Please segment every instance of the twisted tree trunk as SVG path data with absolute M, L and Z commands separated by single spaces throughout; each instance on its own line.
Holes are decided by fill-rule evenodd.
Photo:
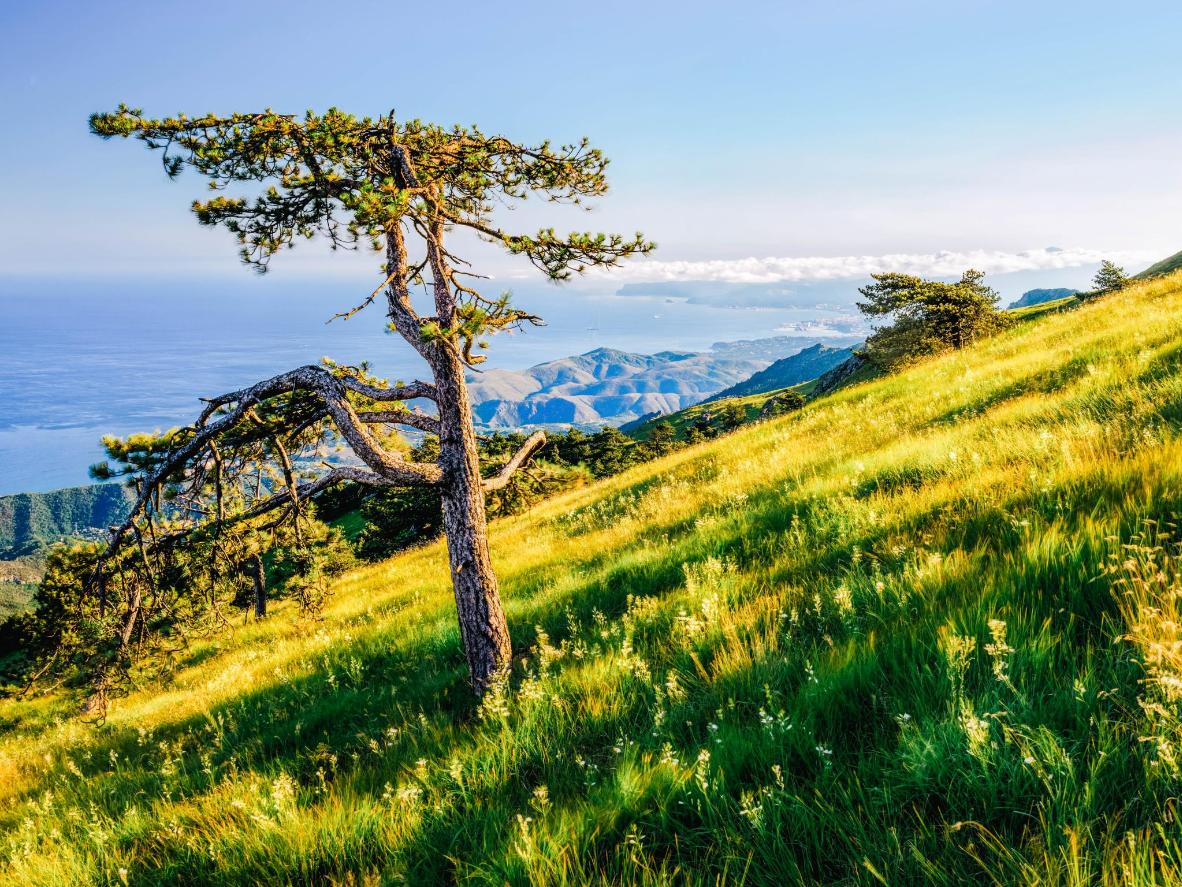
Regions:
M 462 363 L 453 349 L 440 349 L 432 362 L 439 396 L 440 455 L 442 512 L 462 645 L 466 655 L 474 688 L 482 695 L 496 675 L 508 666 L 511 655 L 510 636 L 489 551 L 483 485 L 479 469 L 479 457 Z

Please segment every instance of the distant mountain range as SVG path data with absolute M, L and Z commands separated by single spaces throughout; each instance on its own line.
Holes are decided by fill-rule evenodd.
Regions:
M 470 395 L 477 424 L 490 428 L 512 428 L 539 425 L 617 425 L 651 414 L 673 412 L 704 400 L 816 342 L 809 338 L 785 336 L 714 345 L 709 352 L 663 352 L 645 355 L 604 348 L 541 364 L 522 371 L 492 370 L 470 376 Z M 847 345 L 857 340 L 851 337 L 838 343 Z
M 1067 288 L 1046 288 L 1044 289 L 1033 289 L 1026 292 L 1018 299 L 1011 303 L 1007 308 L 1014 309 L 1028 307 L 1046 302 L 1059 300 L 1077 294 L 1079 290 Z

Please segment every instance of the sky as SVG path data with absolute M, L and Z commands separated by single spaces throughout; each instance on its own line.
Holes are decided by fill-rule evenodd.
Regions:
M 0 86 L 6 104 L 0 159 L 0 275 L 71 278 L 184 275 L 189 279 L 247 279 L 227 233 L 198 228 L 187 207 L 203 186 L 192 174 L 168 183 L 156 159 L 135 143 L 105 142 L 87 134 L 87 115 L 126 102 L 151 114 L 344 108 L 354 112 L 472 123 L 523 140 L 590 138 L 610 156 L 611 193 L 588 215 L 524 206 L 510 218 L 529 230 L 540 224 L 644 233 L 659 243 L 658 252 L 612 279 L 582 283 L 605 288 L 646 281 L 764 284 L 860 276 L 900 260 L 917 274 L 975 261 L 989 271 L 1057 272 L 1072 285 L 1104 254 L 1137 267 L 1182 248 L 1182 55 L 1177 51 L 1182 5 L 1175 2 L 731 2 L 468 3 L 332 2 L 52 2 L 0 4 Z M 275 263 L 277 275 L 369 278 L 375 271 L 373 256 L 342 258 L 311 247 Z M 482 268 L 501 280 L 524 279 L 525 269 L 502 256 L 476 250 Z

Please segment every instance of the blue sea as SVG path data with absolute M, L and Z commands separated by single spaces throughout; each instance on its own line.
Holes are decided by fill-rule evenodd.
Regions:
M 232 390 L 326 355 L 342 363 L 368 360 L 379 375 L 409 381 L 425 370 L 404 341 L 387 333 L 379 304 L 347 321 L 325 322 L 333 313 L 350 308 L 368 293 L 367 280 L 259 278 L 244 272 L 240 278 L 150 280 L 0 278 L 0 495 L 45 490 L 87 483 L 87 466 L 101 459 L 100 436 L 166 429 L 190 421 L 200 407 L 199 397 Z M 825 317 L 826 310 L 810 306 L 754 309 L 705 305 L 672 298 L 615 295 L 613 286 L 602 291 L 538 285 L 514 291 L 516 302 L 546 318 L 548 326 L 497 336 L 490 344 L 488 366 L 515 369 L 604 346 L 645 353 L 667 350 L 706 350 L 715 342 L 777 335 L 780 327 Z

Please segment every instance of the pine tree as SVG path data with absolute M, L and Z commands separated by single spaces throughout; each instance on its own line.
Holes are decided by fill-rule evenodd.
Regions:
M 438 489 L 463 647 L 477 694 L 510 662 L 510 639 L 487 543 L 484 493 L 507 485 L 513 475 L 546 441 L 541 432 L 530 437 L 494 477 L 482 478 L 464 371 L 485 359 L 477 352 L 496 331 L 541 321 L 513 304 L 508 296 L 482 294 L 450 244 L 454 232 L 465 231 L 527 260 L 549 280 L 562 281 L 593 266 L 611 266 L 654 247 L 642 237 L 585 233 L 557 234 L 552 227 L 526 234 L 500 227 L 494 209 L 536 194 L 547 201 L 577 205 L 607 192 L 606 157 L 587 143 L 526 145 L 467 126 L 445 127 L 389 115 L 359 118 L 335 108 L 302 116 L 266 112 L 151 119 L 125 105 L 90 118 L 91 132 L 104 138 L 133 137 L 159 152 L 170 178 L 189 167 L 206 178 L 213 195 L 192 205 L 200 224 L 223 227 L 237 238 L 243 262 L 262 272 L 282 249 L 318 235 L 336 249 L 368 244 L 385 256 L 379 284 L 359 305 L 339 315 L 348 319 L 382 295 L 389 329 L 401 336 L 422 359 L 433 380 L 391 385 L 369 378 L 361 367 L 304 366 L 240 390 L 211 398 L 193 425 L 138 444 L 136 477 L 140 492 L 130 518 L 116 530 L 94 573 L 103 600 L 116 586 L 106 580 L 107 561 L 128 565 L 118 554 L 142 536 L 164 489 L 243 486 L 242 466 L 264 459 L 281 466 L 282 481 L 212 521 L 254 519 L 277 509 L 288 514 L 319 492 L 339 482 Z M 293 468 L 291 445 L 312 436 L 343 439 L 362 465 L 336 467 L 303 480 Z M 439 438 L 437 461 L 411 461 L 375 428 L 405 426 Z M 120 636 L 129 638 L 142 618 L 142 607 L 123 601 L 127 616 Z M 431 300 L 433 314 L 420 314 L 411 303 L 412 288 L 421 285 Z M 254 193 L 227 195 L 224 190 L 247 183 L 257 185 Z M 433 414 L 406 406 L 415 400 L 430 402 Z
M 858 303 L 859 309 L 869 317 L 890 317 L 894 322 L 879 329 L 866 340 L 866 353 L 873 362 L 884 367 L 898 366 L 920 357 L 946 350 L 961 348 L 1004 327 L 1005 317 L 997 310 L 998 294 L 983 283 L 984 273 L 970 269 L 955 283 L 925 280 L 911 275 L 891 273 L 873 275 L 874 283 L 858 290 L 868 301 Z
M 1116 265 L 1108 260 L 1104 260 L 1092 281 L 1094 294 L 1099 295 L 1105 294 L 1120 290 L 1129 283 L 1124 268 Z
M 648 437 L 643 446 L 649 456 L 654 457 L 660 457 L 672 451 L 676 445 L 676 432 L 671 423 L 665 419 L 655 423 L 650 430 Z

